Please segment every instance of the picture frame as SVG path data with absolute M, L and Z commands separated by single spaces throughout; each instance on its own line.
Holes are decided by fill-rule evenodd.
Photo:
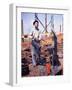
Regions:
M 70 70 L 68 64 L 69 66 L 68 58 L 66 54 L 67 54 L 66 51 L 67 43 L 66 38 L 67 40 L 67 31 L 69 27 L 68 20 L 69 22 L 69 10 L 68 8 L 54 7 L 42 6 L 44 7 L 38 6 L 26 6 L 18 4 L 11 4 L 9 10 L 9 14 L 10 12 L 9 17 L 10 15 L 9 20 L 10 20 L 9 25 L 10 23 L 9 27 L 10 31 L 9 29 L 9 40 L 10 46 L 9 44 L 10 48 L 9 46 L 10 53 L 9 62 L 9 81 L 10 85 L 24 85 L 39 84 L 57 83 L 63 83 L 68 82 L 70 81 L 69 76 L 70 71 L 68 70 Z M 64 59 L 63 57 L 64 61 L 63 59 L 63 75 L 59 76 L 52 76 L 36 77 L 22 77 L 21 74 L 21 32 L 22 34 L 21 29 L 21 14 L 22 12 L 27 13 L 25 12 L 32 13 L 47 13 L 51 14 L 49 13 L 56 14 L 62 14 L 64 19 L 62 20 L 64 20 L 63 23 L 63 41 L 64 39 L 63 44 L 63 53 L 64 51 L 63 55 Z

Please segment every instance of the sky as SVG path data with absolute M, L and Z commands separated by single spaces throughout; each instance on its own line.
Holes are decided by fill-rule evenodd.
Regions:
M 24 34 L 29 34 L 31 31 L 33 27 L 33 22 L 35 19 L 35 13 L 23 12 L 21 14 L 21 20 L 23 20 L 23 30 Z M 61 29 L 62 31 L 63 23 L 63 15 L 61 14 L 57 14 L 47 13 L 47 25 L 49 23 L 51 19 L 51 15 L 53 15 L 54 21 L 54 30 L 55 32 L 59 32 L 60 30 L 60 26 L 61 24 Z M 37 13 L 39 19 L 43 24 L 45 27 L 45 14 L 43 13 Z M 44 31 L 44 29 L 40 23 L 39 24 L 39 29 L 42 31 Z M 52 31 L 51 30 L 51 23 L 47 28 L 48 32 Z

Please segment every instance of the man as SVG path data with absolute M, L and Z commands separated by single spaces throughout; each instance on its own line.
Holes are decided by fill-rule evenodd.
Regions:
M 32 34 L 32 62 L 33 66 L 36 66 L 37 62 L 37 59 L 41 58 L 40 57 L 40 45 L 41 33 L 39 29 L 39 23 L 36 19 L 33 23 L 33 27 L 34 26 L 31 36 Z

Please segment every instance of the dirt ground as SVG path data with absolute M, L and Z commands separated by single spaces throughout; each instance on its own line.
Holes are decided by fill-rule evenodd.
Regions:
M 27 44 L 26 42 L 24 46 L 24 44 L 22 44 L 23 46 L 22 47 L 22 51 L 21 52 L 22 58 L 26 58 L 27 62 L 28 62 L 29 70 L 29 74 L 25 76 L 28 76 L 26 77 L 31 76 L 29 77 L 34 76 L 48 76 L 49 75 L 47 71 L 47 69 L 45 65 L 44 66 L 42 65 L 38 65 L 34 67 L 32 64 L 32 58 L 31 51 L 30 46 L 31 48 L 30 42 L 27 46 L 26 44 Z M 56 68 L 58 69 L 54 71 L 59 72 L 61 69 L 63 72 L 63 41 L 62 43 L 58 43 L 57 48 L 57 54 L 59 58 L 58 58 L 61 65 L 58 67 Z M 49 59 L 49 54 L 47 50 L 47 47 L 45 46 L 43 47 L 41 47 L 41 53 L 43 54 L 47 61 L 51 61 Z M 54 70 L 52 64 L 51 66 L 51 71 Z M 53 75 L 52 71 L 50 74 L 51 75 Z M 24 47 L 26 46 L 27 48 Z M 62 74 L 63 74 L 63 73 L 62 72 Z

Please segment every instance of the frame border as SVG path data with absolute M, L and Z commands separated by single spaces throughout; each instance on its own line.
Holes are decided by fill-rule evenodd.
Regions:
M 51 7 L 53 8 L 49 7 L 47 8 L 47 6 L 43 7 L 45 6 L 41 7 L 37 6 L 36 7 L 32 6 L 28 6 L 17 4 L 10 4 L 9 11 L 9 54 L 10 52 L 9 59 L 9 81 L 10 85 L 14 86 L 18 84 L 17 71 L 18 67 L 17 66 L 17 8 L 30 8 L 41 9 L 48 9 L 52 10 L 50 9 L 57 10 L 63 10 L 66 11 L 64 10 L 69 11 L 69 9 L 68 8 L 64 8 L 54 7 L 55 8 Z

